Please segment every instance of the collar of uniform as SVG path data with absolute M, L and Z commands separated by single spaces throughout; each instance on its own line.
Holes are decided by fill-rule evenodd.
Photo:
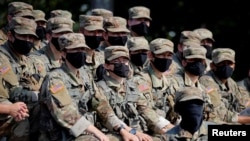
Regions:
M 61 66 L 61 64 L 59 60 L 55 60 L 55 57 L 50 47 L 49 46 L 49 45 L 45 47 L 44 46 L 44 50 L 45 54 L 48 58 L 50 62 L 51 66 L 54 66 L 52 67 L 56 68 Z
M 81 81 L 80 76 L 79 72 L 80 74 L 79 70 L 77 70 L 77 74 L 74 74 L 69 68 L 66 64 L 67 63 L 63 63 L 61 67 L 64 71 L 65 72 L 74 80 L 75 84 L 73 85 L 80 86 L 78 85 L 83 85 L 83 81 Z
M 150 76 L 152 80 L 152 84 L 154 88 L 160 88 L 164 87 L 163 83 L 164 85 L 163 78 L 164 77 L 163 74 L 160 80 L 157 76 L 156 76 L 154 71 L 151 65 L 149 65 L 148 69 Z
M 211 74 L 215 81 L 219 86 L 221 90 L 227 91 L 228 89 L 226 85 L 221 82 L 221 80 L 219 80 L 219 78 L 214 74 L 215 73 L 211 71 Z
M 21 57 L 17 57 L 19 56 L 14 52 L 12 44 L 10 41 L 6 41 L 8 42 L 3 46 L 7 52 L 9 52 L 11 56 L 15 61 L 19 63 L 23 61 L 22 60 L 25 58 L 25 55 L 21 55 Z
M 184 74 L 184 82 L 185 86 L 197 87 L 195 85 L 190 78 L 186 72 Z
M 121 84 L 116 80 L 110 76 L 108 70 L 104 75 L 103 77 L 108 86 L 116 89 L 121 87 Z

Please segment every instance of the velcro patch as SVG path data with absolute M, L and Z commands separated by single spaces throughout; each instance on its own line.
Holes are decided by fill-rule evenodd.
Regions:
M 50 90 L 53 94 L 57 93 L 64 88 L 64 85 L 62 84 L 58 84 L 51 86 Z
M 8 66 L 4 66 L 0 67 L 0 72 L 2 75 L 6 73 L 10 70 L 10 67 Z
M 147 90 L 151 89 L 150 88 L 147 84 L 140 84 L 138 87 L 139 91 L 142 91 L 140 92 Z
M 208 94 L 210 94 L 216 90 L 214 88 L 208 87 L 206 90 Z

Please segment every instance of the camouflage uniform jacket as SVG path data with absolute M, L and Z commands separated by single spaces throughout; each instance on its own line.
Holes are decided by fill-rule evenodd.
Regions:
M 241 102 L 245 100 L 244 99 L 236 83 L 232 78 L 228 78 L 226 83 L 224 84 L 216 77 L 212 71 L 210 71 L 205 75 L 201 77 L 200 78 L 200 83 L 204 85 L 208 90 L 208 93 L 214 106 L 215 111 L 218 116 L 222 121 L 229 122 L 235 122 L 235 118 L 237 117 L 238 112 L 239 112 L 245 108 L 244 104 Z
M 40 41 L 42 40 L 37 40 L 39 41 L 35 41 L 35 45 L 32 49 L 31 52 L 37 51 L 42 49 L 47 46 L 48 46 L 48 42 L 45 40 Z
M 180 53 L 176 52 L 177 53 L 174 53 L 173 57 L 173 61 L 176 65 L 175 74 L 180 74 L 184 73 L 184 69 L 182 65 L 182 61 L 181 58 Z
M 208 133 L 207 128 L 208 128 L 206 124 L 205 125 L 205 121 L 204 120 L 199 130 L 194 133 L 193 135 L 189 132 L 183 129 L 182 129 L 180 125 L 177 125 L 171 129 L 166 133 L 166 138 L 167 136 L 168 141 L 206 141 L 208 140 L 207 131 Z
M 1 93 L 0 100 L 2 102 L 8 102 L 6 103 L 20 101 L 25 102 L 28 106 L 29 109 L 33 108 L 38 102 L 38 92 L 42 83 L 44 77 L 46 73 L 43 62 L 37 59 L 32 59 L 26 56 L 17 57 L 17 56 L 12 50 L 11 44 L 7 41 L 6 43 L 1 46 L 0 47 L 0 72 L 1 84 L 0 88 Z M 30 112 L 30 116 L 32 116 L 31 110 Z
M 204 112 L 204 120 L 212 121 L 221 122 L 215 115 L 216 115 L 214 112 L 213 104 L 211 100 L 210 95 L 208 95 L 208 93 L 210 90 L 210 89 L 203 85 L 198 81 L 199 82 L 194 83 L 186 73 L 184 73 L 181 75 L 177 74 L 172 77 L 169 78 L 171 82 L 171 86 L 169 86 L 174 88 L 170 88 L 176 90 L 183 87 L 196 87 L 203 91 L 204 101 L 205 101 Z M 173 93 L 174 94 L 176 91 Z
M 164 127 L 168 124 L 166 120 L 162 117 L 158 116 L 155 110 L 153 110 L 151 106 L 149 106 L 146 98 L 143 94 L 139 92 L 136 86 L 133 82 L 124 79 L 124 83 L 122 84 L 118 84 L 117 81 L 112 78 L 107 74 L 105 74 L 103 78 L 103 80 L 97 82 L 97 84 L 100 88 L 100 91 L 104 93 L 109 101 L 110 104 L 118 118 L 122 120 L 130 126 L 138 129 L 138 128 L 144 131 L 148 129 L 146 129 L 148 127 L 150 129 L 156 133 L 159 133 L 159 130 Z M 142 122 L 146 122 L 147 127 L 138 127 L 138 123 L 142 125 L 143 124 L 145 124 Z M 102 118 L 104 119 L 102 120 L 106 121 L 107 116 Z M 103 85 L 106 85 L 106 90 Z M 104 83 L 106 84 L 101 84 Z
M 244 79 L 237 82 L 237 84 L 242 91 L 246 93 L 250 96 L 250 81 L 249 77 L 248 77 L 244 78 Z
M 91 56 L 87 55 L 86 62 L 84 66 L 83 66 L 86 71 L 90 74 L 92 74 L 92 78 L 94 81 L 97 80 L 96 71 L 97 67 L 105 62 L 104 57 L 104 52 L 98 51 L 94 51 L 93 55 Z
M 0 45 L 4 44 L 8 39 L 7 34 L 9 25 L 8 27 L 8 24 L 6 25 L 5 26 L 1 28 L 0 33 Z
M 61 65 L 62 60 L 61 62 L 61 60 L 57 61 L 59 60 L 55 60 L 54 56 L 48 44 L 47 46 L 37 51 L 35 51 L 31 53 L 30 52 L 30 57 L 35 58 L 37 58 L 43 61 L 45 65 L 46 71 L 49 72 L 54 69 L 57 68 L 59 68 Z
M 77 75 L 72 74 L 66 65 L 67 64 L 63 64 L 61 68 L 54 69 L 47 75 L 42 86 L 40 96 L 40 100 L 42 104 L 41 109 L 41 120 L 40 120 L 42 131 L 48 131 L 46 132 L 52 136 L 49 137 L 56 136 L 57 130 L 62 131 L 66 129 L 67 134 L 73 134 L 76 138 L 86 130 L 86 128 L 92 123 L 86 119 L 80 111 L 79 107 L 82 107 L 78 105 L 83 103 L 80 102 L 86 100 L 84 95 L 87 94 L 87 87 L 89 87 L 84 78 L 87 78 L 83 72 L 79 70 Z M 78 133 L 74 133 L 73 128 L 78 125 Z
M 155 75 L 153 68 L 150 64 L 148 67 L 144 69 L 141 73 L 134 76 L 131 80 L 132 81 L 136 83 L 140 92 L 145 96 L 149 103 L 149 105 L 155 109 L 156 109 L 158 114 L 164 117 L 166 117 L 166 115 L 169 111 L 169 108 L 173 107 L 174 104 L 173 95 L 167 95 L 169 94 L 173 94 L 175 90 L 176 89 L 169 89 L 171 84 L 171 83 L 164 74 L 160 79 Z

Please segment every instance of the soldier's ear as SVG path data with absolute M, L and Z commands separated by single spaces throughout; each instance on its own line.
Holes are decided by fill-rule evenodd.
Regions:
M 182 65 L 184 68 L 187 64 L 186 60 L 184 59 L 182 59 Z

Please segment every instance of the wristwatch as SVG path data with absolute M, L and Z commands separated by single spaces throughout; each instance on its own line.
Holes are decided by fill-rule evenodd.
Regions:
M 120 133 L 121 129 L 125 129 L 124 125 L 122 123 L 116 130 L 116 132 Z
M 134 135 L 136 134 L 136 130 L 137 129 L 133 128 L 128 132 Z

